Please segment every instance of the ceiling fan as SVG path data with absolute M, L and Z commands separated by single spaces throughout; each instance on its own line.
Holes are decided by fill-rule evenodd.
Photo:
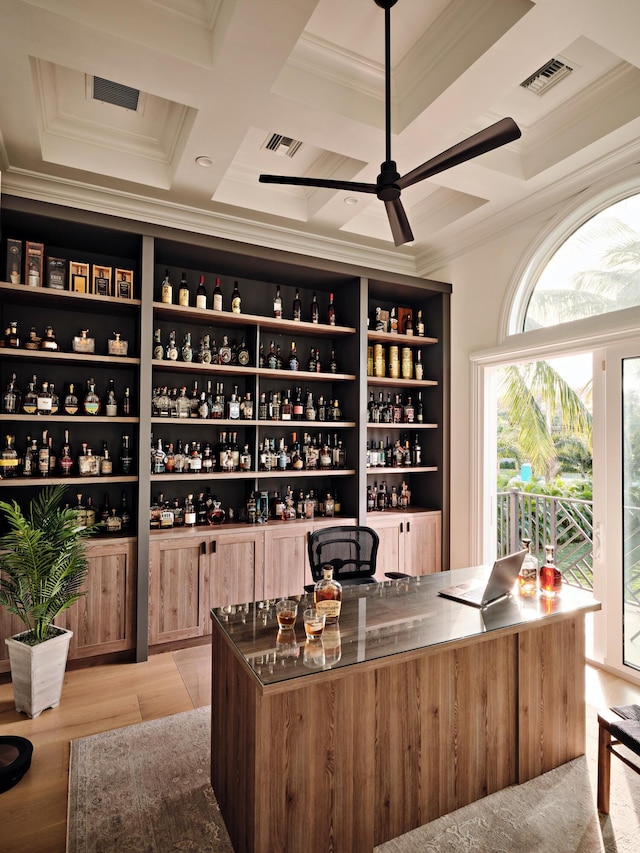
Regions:
M 513 141 L 521 136 L 521 131 L 512 118 L 505 118 L 453 146 L 402 176 L 398 173 L 395 161 L 391 160 L 390 18 L 390 9 L 398 0 L 373 0 L 385 13 L 385 140 L 386 144 L 385 161 L 375 183 L 260 174 L 259 182 L 325 188 L 375 194 L 385 205 L 395 245 L 399 246 L 414 239 L 408 219 L 400 198 L 401 190 L 434 175 Z

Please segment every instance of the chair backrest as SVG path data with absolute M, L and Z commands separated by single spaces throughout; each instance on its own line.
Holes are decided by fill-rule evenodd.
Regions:
M 379 539 L 377 532 L 367 526 L 334 526 L 316 530 L 308 539 L 308 554 L 313 580 L 316 581 L 322 578 L 324 565 L 332 565 L 334 572 L 334 578 L 341 583 L 353 583 L 372 582 L 375 573 Z

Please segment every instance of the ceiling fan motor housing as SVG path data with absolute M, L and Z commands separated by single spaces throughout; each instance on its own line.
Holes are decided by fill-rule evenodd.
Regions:
M 399 198 L 401 192 L 400 188 L 396 182 L 400 179 L 400 175 L 397 169 L 395 161 L 386 161 L 381 166 L 381 171 L 377 179 L 376 186 L 376 194 L 378 199 L 384 201 L 391 201 Z

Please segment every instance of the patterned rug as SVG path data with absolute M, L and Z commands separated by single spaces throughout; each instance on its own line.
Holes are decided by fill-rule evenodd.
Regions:
M 210 708 L 204 708 L 72 741 L 70 766 L 67 853 L 234 853 L 209 782 L 210 744 Z M 468 851 L 475 853 L 598 853 L 605 850 L 620 853 L 638 853 L 639 778 L 615 761 L 612 770 L 612 818 L 599 818 L 594 806 L 592 759 L 584 756 L 523 785 L 501 791 L 377 847 L 375 853 L 442 853 Z

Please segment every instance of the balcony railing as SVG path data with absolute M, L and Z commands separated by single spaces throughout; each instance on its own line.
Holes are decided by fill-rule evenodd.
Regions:
M 498 492 L 497 500 L 498 557 L 519 549 L 523 538 L 531 538 L 531 549 L 541 566 L 544 560 L 544 545 L 554 545 L 556 563 L 562 573 L 564 583 L 589 590 L 593 590 L 593 503 L 585 500 L 534 494 L 512 489 L 505 492 Z M 640 506 L 624 506 L 624 528 L 625 602 L 640 607 Z

